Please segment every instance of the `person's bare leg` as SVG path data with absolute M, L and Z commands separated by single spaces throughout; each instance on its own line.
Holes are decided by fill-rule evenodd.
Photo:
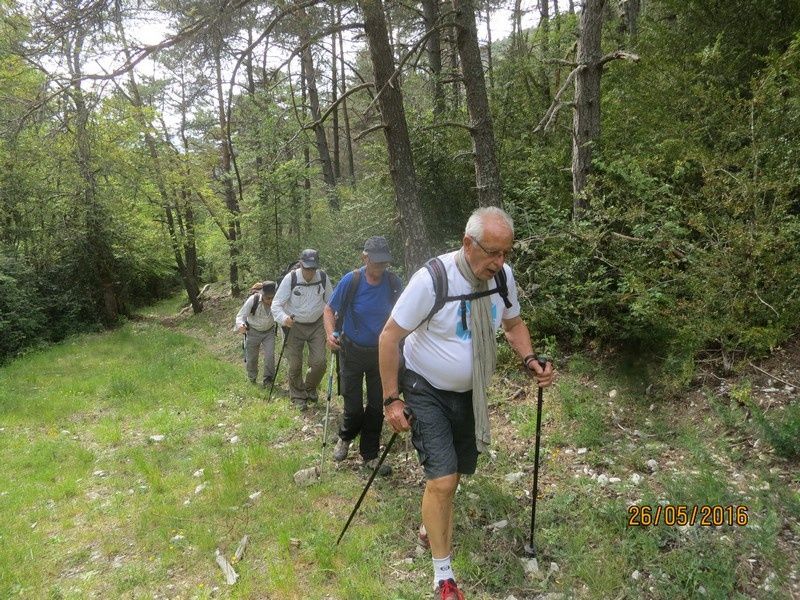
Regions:
M 430 544 L 432 557 L 434 565 L 434 586 L 441 579 L 453 578 L 451 562 L 453 519 L 453 499 L 459 480 L 459 474 L 453 474 L 427 481 L 422 503 L 422 517 Z

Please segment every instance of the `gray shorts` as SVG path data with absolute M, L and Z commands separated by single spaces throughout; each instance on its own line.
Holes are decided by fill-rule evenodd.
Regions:
M 434 479 L 458 473 L 463 474 L 474 474 L 476 467 L 478 454 L 475 437 L 472 401 L 472 392 L 455 392 L 436 389 L 422 376 L 407 368 L 402 376 L 402 387 L 404 399 L 407 407 L 413 414 L 412 429 L 412 442 L 417 451 L 427 479 Z

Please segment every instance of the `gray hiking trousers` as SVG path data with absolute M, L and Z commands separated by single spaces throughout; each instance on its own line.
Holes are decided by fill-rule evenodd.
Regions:
M 326 336 L 322 316 L 317 321 L 310 323 L 303 323 L 295 322 L 289 330 L 285 351 L 287 362 L 290 397 L 293 402 L 317 401 L 317 388 L 325 373 L 326 364 L 325 345 Z M 308 367 L 303 378 L 303 351 L 306 344 L 308 345 Z
M 257 379 L 258 369 L 259 353 L 263 354 L 263 384 L 273 380 L 275 376 L 275 327 L 271 328 L 265 331 L 260 331 L 251 327 L 247 333 L 245 346 L 246 360 L 246 370 L 248 379 L 255 383 Z

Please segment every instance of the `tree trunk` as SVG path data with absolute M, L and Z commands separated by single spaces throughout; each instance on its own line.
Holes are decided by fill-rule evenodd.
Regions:
M 539 30 L 541 38 L 541 48 L 540 69 L 540 87 L 545 104 L 549 105 L 552 99 L 551 94 L 548 71 L 545 66 L 545 62 L 549 57 L 550 28 L 549 7 L 549 0 L 539 0 L 540 19 Z
M 573 140 L 572 163 L 573 191 L 573 220 L 580 220 L 588 207 L 583 191 L 591 169 L 592 151 L 600 136 L 600 87 L 602 68 L 600 63 L 601 55 L 602 16 L 605 0 L 585 0 L 580 17 L 580 28 L 577 53 L 577 60 L 580 70 L 576 75 L 573 120 Z
M 354 161 L 351 130 L 348 110 L 347 105 L 347 98 L 342 103 L 342 112 L 344 119 L 345 143 L 346 145 L 349 175 L 352 186 L 356 187 L 356 180 L 354 166 Z M 346 86 L 345 65 L 343 49 L 343 38 L 341 30 L 338 33 L 339 38 L 340 58 L 340 72 L 341 92 L 343 96 L 347 91 Z M 338 22 L 341 21 L 340 13 L 337 13 Z
M 446 109 L 442 77 L 441 38 L 438 27 L 439 15 L 439 0 L 422 0 L 423 13 L 426 30 L 433 31 L 426 43 L 426 52 L 431 73 L 431 89 L 434 120 L 443 119 Z
M 638 19 L 641 7 L 641 0 L 618 0 L 618 4 L 621 20 L 621 28 L 623 32 L 628 34 L 632 38 L 636 38 L 638 31 Z
M 456 13 L 457 41 L 466 94 L 466 103 L 470 118 L 470 131 L 473 143 L 476 180 L 479 206 L 501 206 L 500 176 L 496 153 L 491 113 L 486 90 L 483 67 L 477 36 L 473 0 L 453 0 L 453 7 Z
M 453 112 L 456 113 L 460 110 L 461 100 L 461 90 L 459 77 L 460 73 L 457 44 L 456 42 L 457 34 L 457 26 L 453 25 L 449 35 L 450 49 L 450 64 L 452 84 L 452 100 L 451 107 Z
M 321 115 L 318 92 L 316 84 L 314 64 L 310 41 L 310 35 L 306 23 L 307 17 L 304 10 L 299 12 L 303 22 L 301 29 L 301 44 L 305 47 L 301 54 L 301 60 L 303 64 L 303 72 L 305 76 L 306 87 L 311 118 L 314 122 L 313 129 L 315 136 L 315 141 L 322 168 L 322 172 L 330 207 L 334 210 L 339 210 L 339 203 L 335 188 L 336 184 L 325 130 L 321 120 Z
M 303 156 L 305 168 L 305 173 L 303 179 L 303 189 L 302 200 L 304 209 L 305 227 L 306 234 L 310 233 L 312 228 L 311 207 L 311 183 L 307 173 L 311 166 L 310 157 L 310 151 L 308 143 L 303 143 Z M 307 121 L 307 92 L 305 67 L 305 63 L 301 59 L 301 98 L 303 122 Z
M 339 108 L 336 104 L 338 97 L 338 84 L 337 41 L 337 34 L 335 32 L 331 34 L 331 103 L 335 106 L 331 115 L 332 121 L 333 163 L 333 172 L 335 181 L 339 181 L 341 177 L 340 158 L 339 117 Z M 330 10 L 332 23 L 337 23 L 336 8 L 332 7 Z M 341 45 L 338 50 L 343 53 L 343 48 Z
M 491 94 L 494 94 L 493 58 L 492 53 L 492 41 L 491 18 L 491 8 L 487 3 L 486 12 L 486 21 L 487 43 L 487 72 L 489 79 L 489 89 Z
M 389 166 L 395 191 L 395 197 L 404 244 L 405 271 L 410 274 L 430 257 L 429 240 L 422 216 L 411 147 L 399 80 L 390 80 L 394 73 L 394 62 L 381 0 L 358 0 L 364 16 L 365 27 L 373 70 L 389 157 Z
M 228 120 L 223 89 L 221 57 L 221 32 L 216 31 L 213 46 L 217 99 L 218 119 L 220 130 L 220 155 L 221 181 L 225 203 L 229 213 L 227 233 L 227 239 L 229 247 L 229 280 L 232 297 L 238 297 L 241 291 L 239 286 L 238 273 L 240 225 L 239 221 L 240 209 L 237 197 L 233 185 L 233 174 L 230 141 L 227 134 Z

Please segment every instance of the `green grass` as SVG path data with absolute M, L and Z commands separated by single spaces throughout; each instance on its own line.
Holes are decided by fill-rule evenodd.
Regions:
M 398 475 L 377 480 L 340 546 L 333 545 L 366 479 L 348 466 L 337 471 L 328 457 L 324 480 L 306 489 L 294 486 L 292 473 L 319 461 L 322 411 L 302 419 L 281 394 L 267 406 L 264 392 L 246 383 L 227 321 L 237 308 L 231 301 L 166 328 L 151 320 L 133 322 L 109 333 L 80 336 L 14 361 L 0 371 L 0 597 L 49 598 L 119 597 L 252 598 L 422 599 L 430 596 L 430 558 L 415 551 L 421 484 L 401 463 L 402 449 L 392 456 Z M 744 435 L 743 409 L 712 397 L 702 419 L 686 418 L 669 403 L 650 411 L 632 374 L 603 369 L 584 357 L 574 356 L 545 398 L 536 539 L 544 572 L 553 561 L 559 569 L 545 578 L 528 578 L 518 557 L 529 534 L 531 468 L 536 414 L 534 393 L 511 401 L 501 392 L 495 409 L 507 415 L 508 431 L 495 433 L 494 458 L 481 457 L 477 475 L 463 479 L 455 507 L 455 569 L 470 599 L 525 598 L 558 591 L 575 598 L 789 598 L 788 575 L 798 556 L 784 543 L 787 529 L 800 536 L 800 480 L 787 481 L 748 463 L 746 455 L 727 444 L 728 438 Z M 749 504 L 750 526 L 717 528 L 627 527 L 628 504 L 655 505 L 664 498 L 675 504 Z M 226 587 L 213 556 L 217 547 L 230 557 L 244 534 L 251 537 L 235 587 Z M 741 471 L 748 488 L 738 489 L 730 474 Z M 772 592 L 759 586 L 770 572 L 776 573 Z M 510 483 L 504 475 L 522 469 L 526 477 Z M 655 457 L 662 468 L 650 474 L 645 463 Z M 597 474 L 621 479 L 601 487 Z M 522 443 L 516 448 L 503 437 L 513 434 Z M 496 531 L 486 526 L 502 520 L 509 525 Z M 628 479 L 633 472 L 645 475 L 638 485 Z M 611 388 L 620 390 L 612 403 L 607 394 Z

